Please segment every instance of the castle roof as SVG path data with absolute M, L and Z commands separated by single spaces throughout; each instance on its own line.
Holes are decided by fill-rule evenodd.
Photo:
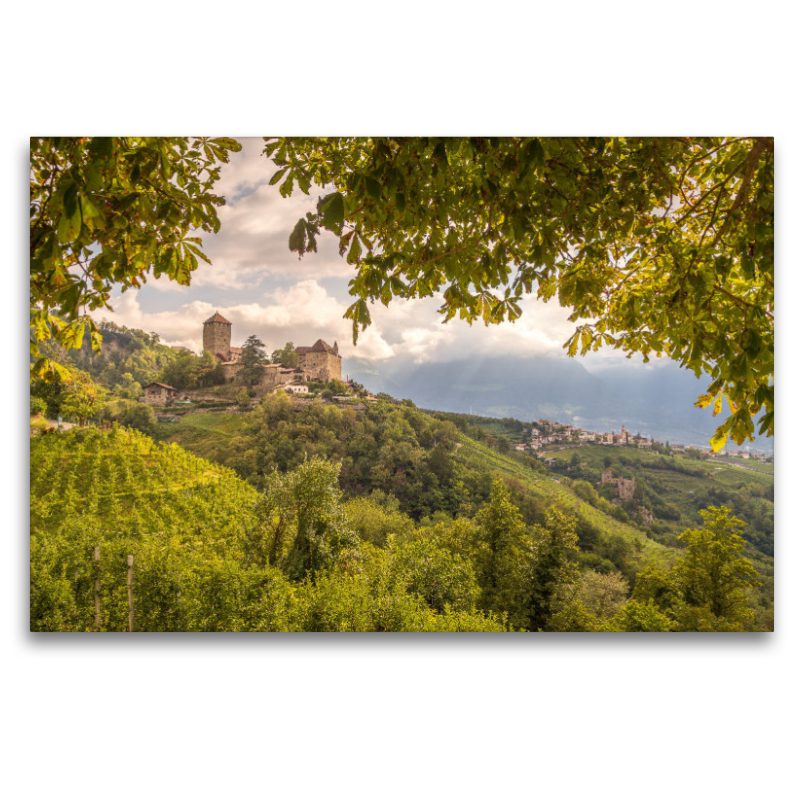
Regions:
M 311 352 L 324 352 L 336 355 L 336 351 L 329 345 L 320 338 L 312 347 L 297 347 L 295 350 L 298 355 L 302 355 Z
M 215 322 L 219 323 L 232 324 L 226 319 L 219 314 L 220 313 L 216 311 L 214 315 L 204 322 L 204 324 L 215 323 Z

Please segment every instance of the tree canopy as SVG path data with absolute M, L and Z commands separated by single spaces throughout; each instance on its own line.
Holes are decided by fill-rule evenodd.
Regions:
M 571 308 L 576 330 L 565 345 L 571 356 L 607 345 L 645 357 L 666 355 L 696 373 L 711 375 L 711 383 L 697 404 L 721 413 L 725 399 L 730 413 L 712 438 L 712 447 L 721 448 L 730 434 L 738 444 L 754 433 L 753 417 L 761 413 L 759 433 L 773 434 L 774 362 L 773 217 L 774 155 L 772 138 L 705 137 L 701 138 L 290 138 L 266 139 L 265 151 L 279 168 L 270 181 L 287 197 L 297 185 L 306 194 L 319 187 L 334 189 L 320 196 L 316 211 L 299 220 L 289 239 L 290 249 L 301 255 L 317 249 L 317 238 L 325 229 L 339 237 L 339 252 L 355 269 L 350 292 L 356 299 L 347 311 L 355 336 L 370 324 L 369 303 L 441 295 L 443 319 L 482 320 L 486 325 L 519 318 L 522 298 L 532 293 Z
M 162 275 L 187 286 L 199 259 L 207 261 L 198 231 L 216 232 L 220 227 L 216 209 L 226 201 L 212 192 L 221 165 L 242 145 L 229 138 L 169 137 L 31 137 L 30 153 L 30 282 L 32 378 L 57 372 L 66 378 L 67 372 L 39 348 L 47 339 L 65 347 L 80 348 L 87 325 L 95 350 L 100 348 L 101 334 L 88 312 L 108 307 L 112 284 L 125 289 L 140 287 L 150 273 L 156 278 Z
M 730 435 L 738 444 L 753 435 L 758 414 L 759 433 L 773 435 L 774 381 L 774 151 L 771 137 L 383 138 L 267 138 L 264 149 L 279 168 L 269 181 L 286 197 L 297 187 L 307 194 L 323 187 L 316 211 L 299 220 L 289 238 L 289 248 L 301 255 L 314 250 L 324 229 L 339 237 L 339 252 L 356 270 L 349 288 L 355 300 L 347 312 L 356 337 L 370 322 L 369 303 L 441 295 L 443 319 L 482 320 L 486 325 L 519 318 L 522 298 L 531 294 L 569 306 L 576 331 L 564 345 L 571 356 L 608 345 L 645 358 L 664 355 L 712 381 L 696 404 L 729 412 L 710 443 L 719 450 Z M 60 371 L 39 345 L 48 339 L 66 347 L 80 347 L 87 324 L 96 349 L 101 335 L 87 313 L 108 306 L 112 284 L 138 288 L 151 273 L 187 284 L 204 253 L 198 231 L 218 231 L 217 207 L 225 201 L 212 190 L 230 153 L 241 146 L 228 138 L 38 138 L 31 138 L 31 334 L 32 378 Z

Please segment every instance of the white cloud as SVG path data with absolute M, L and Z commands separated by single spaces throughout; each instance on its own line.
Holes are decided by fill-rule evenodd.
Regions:
M 260 139 L 244 139 L 242 152 L 232 155 L 230 164 L 222 167 L 216 191 L 226 197 L 228 203 L 217 210 L 221 225 L 217 234 L 202 233 L 204 251 L 212 261 L 211 266 L 201 262 L 191 281 L 196 287 L 213 287 L 223 290 L 243 289 L 258 283 L 265 277 L 297 277 L 301 280 L 337 276 L 352 277 L 353 270 L 338 253 L 338 241 L 327 231 L 317 239 L 319 252 L 308 254 L 302 260 L 289 250 L 288 239 L 298 219 L 316 208 L 316 202 L 321 190 L 315 187 L 308 196 L 297 189 L 289 198 L 281 197 L 278 186 L 269 186 L 268 182 L 277 167 L 261 153 L 264 142 Z
M 370 359 L 391 357 L 395 351 L 375 328 L 361 335 L 357 349 L 352 344 L 350 322 L 342 318 L 347 306 L 332 296 L 314 280 L 305 280 L 287 288 L 275 290 L 264 295 L 261 302 L 213 305 L 203 301 L 194 301 L 168 311 L 149 312 L 141 308 L 138 292 L 127 292 L 111 299 L 114 312 L 104 316 L 119 325 L 157 332 L 166 344 L 186 346 L 198 353 L 202 347 L 202 323 L 217 310 L 232 323 L 232 343 L 240 345 L 251 335 L 257 335 L 270 351 L 291 341 L 296 345 L 312 345 L 319 337 L 331 344 L 337 340 L 343 356 L 357 356 Z
M 125 294 L 112 318 L 130 326 L 157 331 L 167 341 L 199 350 L 202 342 L 202 321 L 217 309 L 233 322 L 233 344 L 241 344 L 251 333 L 260 336 L 270 350 L 292 340 L 296 345 L 313 343 L 318 338 L 339 342 L 342 355 L 378 359 L 409 355 L 418 361 L 444 361 L 471 355 L 563 353 L 563 345 L 576 326 L 568 321 L 569 311 L 553 302 L 546 304 L 531 297 L 522 302 L 523 316 L 515 322 L 486 327 L 478 321 L 472 327 L 457 318 L 442 325 L 441 296 L 409 301 L 396 300 L 387 308 L 376 302 L 370 307 L 373 325 L 360 335 L 358 347 L 352 345 L 352 325 L 342 318 L 350 301 L 346 298 L 346 285 L 355 272 L 338 253 L 337 240 L 327 231 L 319 239 L 319 252 L 308 254 L 300 261 L 288 248 L 288 238 L 298 218 L 314 208 L 318 191 L 307 197 L 297 190 L 290 198 L 281 198 L 278 187 L 267 184 L 276 167 L 262 155 L 262 139 L 248 139 L 221 172 L 217 190 L 228 198 L 228 204 L 218 209 L 222 227 L 217 235 L 204 235 L 204 248 L 214 264 L 201 264 L 193 276 L 191 288 L 163 279 L 147 283 L 161 293 L 159 307 L 164 308 L 164 291 L 175 292 L 176 303 L 183 302 L 176 310 L 148 313 L 146 295 L 141 308 L 135 294 Z M 619 355 L 608 349 L 592 359 L 618 361 Z M 324 277 L 328 290 L 319 284 Z

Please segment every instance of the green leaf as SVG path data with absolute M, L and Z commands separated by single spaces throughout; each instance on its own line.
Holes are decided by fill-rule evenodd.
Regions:
M 537 138 L 533 138 L 528 144 L 525 149 L 525 157 L 527 162 L 528 168 L 533 168 L 535 172 L 539 173 L 544 168 L 545 162 L 545 153 L 541 141 Z
M 59 243 L 63 245 L 74 242 L 78 237 L 81 227 L 81 218 L 80 211 L 76 202 L 74 213 L 70 216 L 64 213 L 60 217 L 57 228 L 57 238 Z
M 354 265 L 358 263 L 362 250 L 358 236 L 357 235 L 353 237 L 351 246 L 346 260 L 348 264 Z
M 365 183 L 368 194 L 374 199 L 379 200 L 381 196 L 381 187 L 377 180 L 369 177 L 365 177 Z
M 336 192 L 326 196 L 319 201 L 318 210 L 321 215 L 321 224 L 327 229 L 339 234 L 344 222 L 344 199 L 342 193 Z
M 300 253 L 301 256 L 305 250 L 306 234 L 306 225 L 305 220 L 301 218 L 297 223 L 292 233 L 289 238 L 289 246 L 290 250 Z
M 284 168 L 277 170 L 269 180 L 269 185 L 274 185 L 278 183 L 284 174 L 288 171 L 289 167 L 284 167 Z

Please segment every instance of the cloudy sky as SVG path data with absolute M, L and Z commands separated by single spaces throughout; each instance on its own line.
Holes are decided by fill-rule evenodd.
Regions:
M 418 361 L 448 360 L 456 353 L 557 354 L 575 326 L 567 321 L 568 311 L 553 302 L 545 304 L 533 298 L 526 300 L 520 320 L 488 328 L 479 323 L 471 327 L 458 319 L 444 324 L 437 310 L 442 301 L 434 297 L 413 301 L 394 301 L 388 309 L 379 303 L 372 306 L 373 325 L 360 335 L 357 347 L 352 344 L 351 324 L 342 317 L 351 301 L 347 289 L 354 270 L 338 253 L 336 237 L 326 232 L 319 240 L 319 251 L 300 259 L 288 250 L 288 237 L 298 218 L 316 206 L 316 195 L 305 196 L 298 189 L 291 198 L 281 198 L 277 186 L 267 185 L 276 168 L 262 153 L 262 139 L 242 139 L 243 149 L 224 168 L 216 190 L 228 201 L 219 211 L 221 232 L 204 236 L 204 248 L 213 265 L 201 264 L 186 288 L 166 279 L 152 280 L 140 290 L 113 296 L 113 311 L 104 317 L 126 326 L 157 332 L 166 343 L 202 350 L 202 322 L 217 310 L 233 323 L 233 345 L 239 345 L 255 333 L 271 351 L 289 341 L 297 345 L 312 345 L 319 337 L 331 344 L 337 340 L 342 355 L 382 360 L 398 356 L 411 356 Z M 587 358 L 585 366 L 600 365 L 612 352 Z

